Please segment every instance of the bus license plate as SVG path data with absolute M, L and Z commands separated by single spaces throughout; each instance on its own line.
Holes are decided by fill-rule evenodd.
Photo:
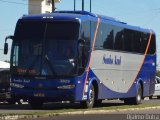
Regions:
M 43 93 L 34 93 L 34 97 L 45 97 L 45 94 Z

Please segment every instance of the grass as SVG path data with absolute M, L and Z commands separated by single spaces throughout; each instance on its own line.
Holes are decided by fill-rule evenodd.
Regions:
M 160 103 L 145 103 L 138 105 L 125 105 L 122 103 L 103 103 L 100 107 L 89 109 L 80 109 L 80 108 L 79 104 L 71 105 L 73 104 L 55 104 L 51 105 L 51 106 L 47 104 L 47 105 L 43 106 L 45 107 L 41 109 L 43 110 L 30 110 L 26 109 L 27 112 L 24 112 L 26 111 L 20 113 L 19 111 L 21 111 L 21 107 L 20 110 L 16 111 L 17 110 L 16 108 L 15 112 L 9 113 L 9 112 L 4 114 L 0 114 L 0 118 L 6 116 L 21 116 L 21 118 L 33 118 L 37 117 L 35 118 L 42 117 L 57 116 L 61 114 L 66 113 L 66 114 L 72 112 L 70 113 L 75 112 L 82 112 L 82 113 L 90 111 L 88 112 L 98 112 L 98 110 L 109 111 L 113 111 L 111 110 L 118 111 L 126 109 L 135 109 L 151 107 L 157 107 L 159 106 L 160 108 Z

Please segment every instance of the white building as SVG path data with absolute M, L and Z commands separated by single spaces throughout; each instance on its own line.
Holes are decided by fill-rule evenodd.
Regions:
M 0 61 L 0 69 L 3 68 L 10 68 L 10 63 L 8 63 Z
M 28 3 L 29 4 L 28 9 L 28 14 L 34 14 L 47 13 L 51 13 L 52 11 L 52 0 L 29 0 Z M 56 3 L 60 2 L 60 0 L 54 0 L 55 4 Z

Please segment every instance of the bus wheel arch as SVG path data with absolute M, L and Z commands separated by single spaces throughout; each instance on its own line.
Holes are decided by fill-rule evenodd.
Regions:
M 99 88 L 98 83 L 95 79 L 92 83 L 94 87 L 95 91 L 95 97 L 94 106 L 96 107 L 100 105 L 101 105 L 102 101 L 102 99 L 98 99 L 99 93 Z
M 88 86 L 87 99 L 85 100 L 80 102 L 82 107 L 85 108 L 92 108 L 94 106 L 95 96 L 95 92 L 93 84 L 91 84 Z
M 137 81 L 136 88 L 136 93 L 135 97 L 128 98 L 124 99 L 124 103 L 126 104 L 130 104 L 135 105 L 141 104 L 141 101 L 143 97 L 143 85 L 142 81 Z
M 98 88 L 98 84 L 96 80 L 93 80 L 91 84 L 93 84 L 93 86 L 95 90 L 95 100 L 99 99 L 98 98 L 98 92 L 99 92 Z
M 142 99 L 144 96 L 143 97 L 144 92 L 143 94 L 144 90 L 144 86 L 142 81 L 141 79 L 137 85 L 137 88 L 139 83 L 141 85 L 142 93 Z
M 95 103 L 97 103 L 98 95 L 98 83 L 95 79 L 91 79 L 93 80 L 89 81 L 87 93 L 87 100 L 83 101 L 81 101 L 81 104 L 83 108 L 91 108 L 95 106 Z

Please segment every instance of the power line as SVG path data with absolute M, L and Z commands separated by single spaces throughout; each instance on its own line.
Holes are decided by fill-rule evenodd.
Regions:
M 14 4 L 25 5 L 29 5 L 26 3 L 14 2 L 9 1 L 5 0 L 0 0 L 0 2 L 9 3 Z
M 0 0 L 0 2 L 12 4 L 23 5 L 28 6 L 29 5 L 34 6 L 38 6 L 45 7 L 37 4 L 30 4 L 19 2 L 13 2 L 5 0 Z
M 145 13 L 152 13 L 154 11 L 160 12 L 160 8 L 156 8 L 156 9 L 142 10 L 141 10 L 133 12 L 131 13 L 142 13 L 140 12 Z M 128 13 L 128 14 L 132 14 L 130 13 L 132 12 Z

